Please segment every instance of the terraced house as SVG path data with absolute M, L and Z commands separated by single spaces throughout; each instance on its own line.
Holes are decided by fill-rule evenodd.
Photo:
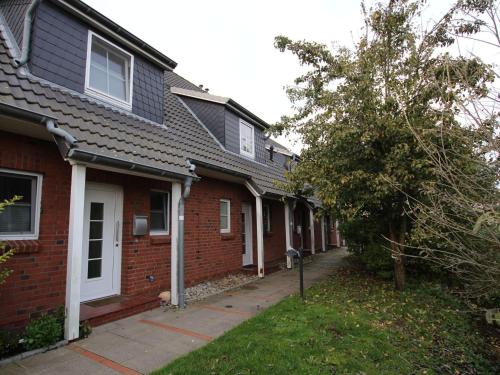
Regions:
M 82 2 L 70 0 L 6 0 L 0 2 L 0 200 L 18 195 L 23 197 L 0 215 L 0 239 L 17 251 L 7 264 L 14 272 L 0 288 L 0 327 L 22 326 L 28 319 L 64 305 L 66 309 L 66 339 L 78 338 L 79 321 L 88 320 L 93 324 L 99 324 L 157 306 L 159 291 L 171 291 L 173 304 L 182 303 L 182 287 L 247 268 L 262 277 L 286 261 L 285 252 L 288 247 L 302 247 L 313 253 L 339 243 L 331 218 L 314 216 L 315 204 L 282 191 L 275 183 L 285 180 L 284 173 L 298 159 L 291 151 L 265 137 L 267 123 L 232 99 L 213 95 L 175 73 L 175 62 Z

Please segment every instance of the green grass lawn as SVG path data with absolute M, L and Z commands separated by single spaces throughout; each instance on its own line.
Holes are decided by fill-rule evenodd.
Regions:
M 395 292 L 391 283 L 368 276 L 361 271 L 345 270 L 338 271 L 336 275 L 306 291 L 307 300 L 304 304 L 295 296 L 289 298 L 249 320 L 202 348 L 176 360 L 156 374 L 392 374 L 499 374 L 500 369 L 488 355 L 488 344 L 459 304 L 437 284 L 426 282 L 412 282 L 404 293 Z

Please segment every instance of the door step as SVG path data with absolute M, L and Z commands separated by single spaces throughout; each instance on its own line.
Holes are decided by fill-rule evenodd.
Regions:
M 112 321 L 130 316 L 160 306 L 160 302 L 157 296 L 144 296 L 138 295 L 136 296 L 115 296 L 98 300 L 86 302 L 80 304 L 80 321 L 86 321 L 92 326 L 98 326 Z

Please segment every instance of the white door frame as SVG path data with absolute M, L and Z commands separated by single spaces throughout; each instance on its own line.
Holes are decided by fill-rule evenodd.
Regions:
M 121 270 L 122 248 L 123 209 L 123 190 L 122 186 L 101 183 L 87 182 L 86 187 L 86 191 L 85 204 L 87 197 L 87 190 L 112 192 L 115 193 L 115 204 L 113 232 L 113 244 L 114 242 L 113 250 L 112 283 L 113 284 L 112 293 L 105 296 L 92 297 L 92 298 L 81 297 L 81 302 L 102 298 L 113 295 L 119 295 L 121 292 Z M 83 238 L 82 251 L 85 251 L 85 238 Z M 82 284 L 84 275 L 82 272 Z M 84 263 L 85 259 L 82 259 L 82 264 Z M 84 210 L 84 218 L 85 216 L 85 208 Z
M 243 266 L 249 265 L 253 264 L 253 234 L 252 227 L 253 229 L 252 214 L 252 205 L 248 203 L 242 203 L 242 214 L 245 215 L 245 254 L 242 254 L 242 262 Z

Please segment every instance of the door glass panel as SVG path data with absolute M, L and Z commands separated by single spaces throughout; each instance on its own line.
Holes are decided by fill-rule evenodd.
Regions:
M 89 243 L 89 259 L 102 258 L 102 240 L 90 240 Z
M 101 239 L 102 237 L 102 231 L 103 225 L 102 220 L 97 221 L 93 221 L 91 220 L 90 224 L 89 239 Z
M 104 203 L 91 202 L 90 212 L 89 235 L 88 261 L 87 278 L 89 279 L 101 277 L 102 273 L 102 251 L 103 241 L 102 237 L 103 233 L 103 225 Z
M 88 261 L 88 279 L 98 278 L 101 277 L 102 265 L 102 259 L 93 259 Z
M 92 202 L 91 204 L 90 219 L 91 220 L 103 220 L 103 204 L 101 203 Z

